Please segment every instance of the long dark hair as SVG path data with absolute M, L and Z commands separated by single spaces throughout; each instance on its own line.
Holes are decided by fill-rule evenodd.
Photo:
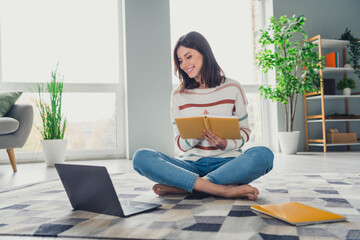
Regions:
M 177 51 L 180 46 L 197 50 L 203 57 L 203 63 L 200 74 L 202 83 L 205 83 L 206 88 L 212 88 L 218 86 L 225 81 L 225 75 L 215 58 L 210 46 L 207 40 L 199 32 L 192 31 L 180 37 L 176 44 L 173 54 L 174 58 L 175 69 L 175 73 L 179 78 L 181 83 L 180 88 L 180 93 L 188 89 L 193 89 L 199 87 L 200 84 L 193 78 L 190 78 L 187 73 L 183 71 L 180 67 L 180 63 L 177 55 Z

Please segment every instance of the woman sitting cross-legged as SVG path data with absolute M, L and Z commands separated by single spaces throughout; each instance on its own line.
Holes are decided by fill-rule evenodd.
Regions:
M 256 200 L 259 193 L 258 189 L 248 184 L 254 180 L 269 172 L 273 165 L 273 153 L 266 147 L 254 147 L 242 152 L 242 148 L 249 139 L 250 133 L 247 110 L 247 99 L 244 91 L 239 82 L 226 78 L 215 58 L 208 42 L 202 35 L 196 32 L 191 32 L 179 38 L 174 50 L 174 57 L 175 69 L 180 80 L 180 86 L 173 91 L 171 98 L 171 116 L 174 128 L 176 145 L 182 153 L 176 157 L 171 157 L 155 150 L 147 149 L 138 149 L 133 157 L 133 168 L 142 175 L 157 183 L 153 186 L 153 190 L 157 195 L 190 193 L 197 191 L 227 198 L 245 197 L 251 200 Z M 179 117 L 199 115 L 208 113 L 212 114 L 237 116 L 240 126 L 241 139 L 224 139 L 209 131 L 204 131 L 202 139 L 182 139 L 175 123 L 174 119 Z

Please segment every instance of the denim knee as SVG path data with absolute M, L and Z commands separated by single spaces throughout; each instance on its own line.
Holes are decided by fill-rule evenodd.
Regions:
M 142 174 L 142 172 L 148 163 L 151 162 L 150 159 L 155 153 L 155 151 L 151 149 L 141 148 L 143 149 L 138 149 L 134 154 L 132 160 L 133 167 L 138 173 Z
M 260 147 L 262 152 L 262 160 L 264 165 L 267 166 L 268 166 L 268 171 L 270 171 L 273 167 L 274 154 L 273 153 L 269 148 L 262 146 L 264 147 Z
M 258 161 L 262 162 L 260 163 L 261 165 L 266 167 L 268 171 L 267 172 L 271 170 L 273 166 L 273 162 L 274 156 L 273 152 L 268 148 L 264 146 L 257 146 L 251 148 L 246 151 L 249 154 L 253 155 L 253 154 L 257 155 L 257 161 Z

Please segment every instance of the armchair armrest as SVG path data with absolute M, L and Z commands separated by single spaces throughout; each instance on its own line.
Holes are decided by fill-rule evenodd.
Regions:
M 4 135 L 0 136 L 0 140 L 2 138 L 6 138 L 6 141 L 0 141 L 0 148 L 15 148 L 22 147 L 25 143 L 31 131 L 33 123 L 33 108 L 31 105 L 25 104 L 15 104 L 6 115 L 6 117 L 10 117 L 16 119 L 19 123 L 19 127 L 17 131 L 11 134 Z

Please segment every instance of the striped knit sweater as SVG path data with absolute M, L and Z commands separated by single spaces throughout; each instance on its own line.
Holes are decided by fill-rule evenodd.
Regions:
M 193 89 L 180 93 L 179 88 L 175 89 L 172 94 L 171 103 L 171 119 L 174 129 L 175 142 L 180 151 L 180 153 L 177 158 L 184 160 L 189 160 L 196 161 L 203 157 L 219 157 L 223 158 L 228 157 L 236 157 L 240 155 L 242 151 L 241 148 L 248 140 L 251 132 L 249 128 L 247 110 L 246 110 L 248 102 L 244 91 L 239 82 L 227 78 L 223 84 L 214 88 L 204 89 Z M 175 123 L 174 119 L 178 117 L 202 115 L 205 109 L 209 114 L 226 115 L 234 115 L 238 117 L 242 139 L 227 139 L 227 146 L 224 151 L 212 146 L 206 139 L 182 139 Z

